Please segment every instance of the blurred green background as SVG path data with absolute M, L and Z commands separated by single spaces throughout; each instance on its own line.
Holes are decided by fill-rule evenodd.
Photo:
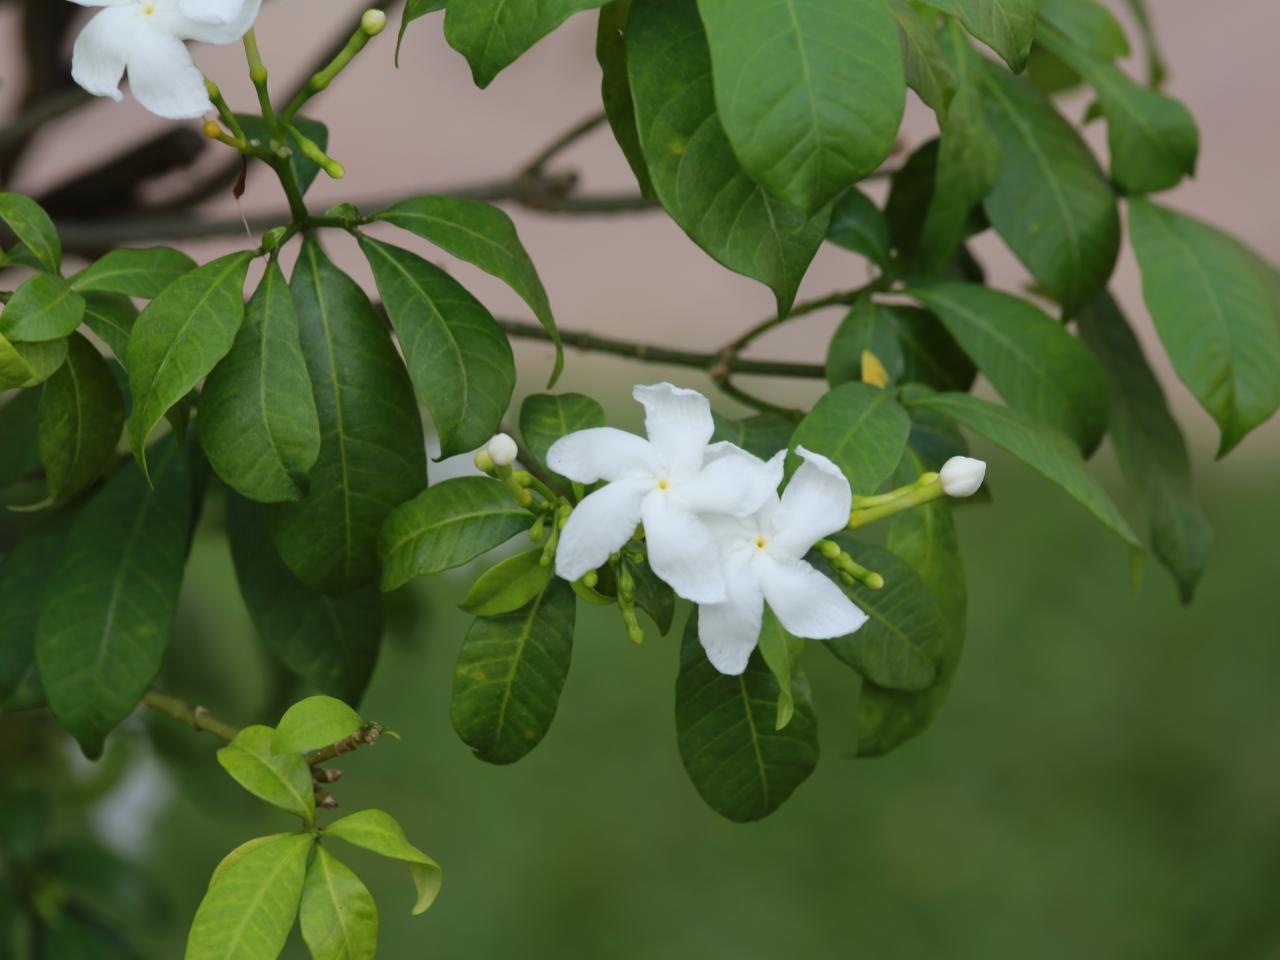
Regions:
M 445 866 L 445 890 L 429 914 L 412 919 L 408 870 L 347 847 L 339 854 L 364 877 L 382 908 L 381 958 L 766 958 L 775 956 L 909 958 L 1280 958 L 1280 598 L 1273 552 L 1280 526 L 1275 497 L 1276 451 L 1262 444 L 1231 463 L 1198 467 L 1201 493 L 1217 532 L 1215 555 L 1195 606 L 1181 609 L 1165 573 L 1153 564 L 1139 595 L 1128 592 L 1126 549 L 1063 495 L 1021 465 L 989 449 L 994 502 L 958 510 L 972 597 L 968 647 L 951 700 L 934 729 L 886 759 L 851 760 L 857 684 L 852 673 L 816 645 L 804 657 L 819 711 L 824 755 L 816 775 L 771 819 L 751 826 L 728 824 L 705 807 L 684 775 L 674 741 L 673 694 L 679 632 L 633 647 L 613 610 L 580 609 L 573 667 L 550 735 L 525 761 L 505 769 L 479 763 L 451 730 L 448 705 L 453 660 L 468 619 L 453 607 L 475 571 L 422 584 L 393 599 L 389 639 L 362 711 L 403 734 L 348 758 L 336 793 L 347 811 L 378 804 L 400 819 L 413 841 Z M 148 717 L 117 738 L 117 753 L 132 764 L 96 814 L 101 831 L 135 858 L 156 888 L 123 923 L 156 958 L 180 957 L 185 931 L 212 868 L 226 851 L 250 836 L 291 828 L 290 819 L 242 795 L 212 760 L 217 742 L 164 718 Z M 274 719 L 268 705 L 293 694 L 265 664 L 236 595 L 215 496 L 195 550 L 166 687 L 237 723 Z M 1104 452 L 1099 473 L 1117 491 L 1115 467 Z M 296 931 L 286 957 L 305 957 Z M 164 759 L 147 762 L 149 736 Z

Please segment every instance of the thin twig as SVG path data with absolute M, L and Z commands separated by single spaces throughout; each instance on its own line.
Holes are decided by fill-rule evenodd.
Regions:
M 599 113 L 584 120 L 554 140 L 536 155 L 522 171 L 522 175 L 536 177 L 541 175 L 549 162 L 570 146 L 602 125 L 608 119 L 604 113 Z
M 150 708 L 166 714 L 187 724 L 198 732 L 209 732 L 229 742 L 239 733 L 239 729 L 216 718 L 203 707 L 191 704 L 175 697 L 152 690 L 144 694 L 141 702 Z
M 309 765 L 314 766 L 322 764 L 361 747 L 376 743 L 385 729 L 381 724 L 369 722 L 349 736 L 325 747 L 305 753 L 304 757 Z

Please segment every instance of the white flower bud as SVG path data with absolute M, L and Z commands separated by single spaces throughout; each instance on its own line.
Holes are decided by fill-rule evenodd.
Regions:
M 986 462 L 968 457 L 958 456 L 950 459 L 944 464 L 940 473 L 941 486 L 948 496 L 960 498 L 972 496 L 981 486 L 986 474 Z
M 499 466 L 509 466 L 516 460 L 518 452 L 516 443 L 513 439 L 505 434 L 497 434 L 488 443 L 486 450 L 493 462 Z

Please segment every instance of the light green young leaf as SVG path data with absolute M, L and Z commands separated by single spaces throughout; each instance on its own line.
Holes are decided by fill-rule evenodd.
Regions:
M 835 202 L 827 232 L 827 239 L 836 245 L 865 257 L 882 270 L 889 270 L 891 258 L 891 240 L 888 225 L 882 213 L 870 199 L 856 187 L 852 187 Z
M 541 563 L 543 550 L 540 546 L 497 563 L 479 577 L 459 604 L 460 609 L 479 617 L 492 617 L 513 612 L 525 606 L 541 593 L 554 574 L 552 565 Z
M 250 853 L 264 845 L 292 835 L 287 833 L 278 833 L 250 839 L 234 849 L 219 862 L 213 871 L 206 889 L 211 887 L 232 867 L 241 861 Z
M 392 512 L 382 527 L 378 542 L 382 571 L 381 587 L 385 591 L 396 589 L 414 577 L 432 574 L 464 564 L 530 527 L 533 521 L 532 514 L 515 504 L 503 483 L 487 477 L 460 477 L 436 484 Z
M 32 370 L 17 347 L 0 334 L 0 390 L 10 390 L 24 386 L 32 377 Z
M 848 383 L 834 389 L 823 396 L 796 429 L 792 439 L 793 447 L 804 447 L 829 458 L 845 473 L 856 495 L 873 495 L 897 465 L 905 448 L 910 428 L 909 417 L 890 392 L 862 383 Z
M 7 251 L 0 251 L 0 265 L 21 264 L 52 274 L 58 274 L 61 264 L 61 245 L 56 229 L 48 216 L 36 202 L 21 194 L 0 192 L 0 220 L 7 224 L 19 242 Z
M 325 828 L 325 837 L 335 837 L 388 858 L 408 862 L 417 892 L 417 899 L 412 912 L 415 916 L 426 911 L 438 896 L 442 880 L 442 871 L 435 861 L 409 843 L 400 824 L 388 814 L 378 809 L 370 809 L 348 815 Z
M 445 38 L 452 47 L 468 59 L 476 86 L 486 88 L 498 73 L 517 59 L 536 42 L 556 29 L 572 14 L 604 5 L 609 0 L 468 0 L 448 3 L 444 27 Z
M 84 301 L 62 277 L 51 274 L 35 273 L 18 287 L 0 315 L 0 333 L 11 341 L 32 342 L 55 340 L 67 337 L 78 327 L 84 315 L 85 307 Z
M 93 345 L 79 334 L 70 338 L 68 359 L 46 384 L 40 399 L 38 447 L 48 482 L 49 497 L 57 503 L 69 499 L 96 481 L 112 461 L 124 422 L 123 398 L 112 371 Z
M 277 726 L 271 744 L 271 751 L 276 754 L 301 753 L 331 745 L 350 736 L 362 727 L 363 721 L 360 715 L 344 702 L 332 697 L 320 695 L 307 698 L 291 706 L 282 717 Z
M 795 714 L 795 699 L 792 687 L 792 675 L 805 649 L 805 641 L 788 633 L 767 605 L 764 612 L 758 646 L 761 656 L 776 680 L 779 688 L 775 729 L 780 731 L 788 726 Z
M 552 578 L 529 604 L 510 614 L 476 620 L 460 648 L 454 672 L 451 711 L 454 728 L 480 759 L 493 764 L 509 764 L 522 758 L 542 740 L 552 723 L 571 661 L 576 607 L 574 593 L 565 581 Z
M 582 394 L 571 393 L 559 395 L 541 394 L 529 395 L 522 404 L 519 418 L 520 430 L 525 446 L 538 465 L 546 470 L 546 455 L 552 444 L 564 436 L 577 431 L 605 426 L 606 421 L 603 409 L 597 401 Z
M 313 786 L 309 766 L 299 752 L 279 753 L 273 747 L 275 732 L 269 727 L 257 725 L 243 728 L 231 743 L 217 752 L 217 760 L 227 773 L 247 791 L 271 805 L 300 818 L 308 825 L 314 821 L 315 807 Z
M 172 283 L 196 267 L 196 262 L 184 253 L 167 247 L 154 247 L 142 249 L 117 249 L 107 253 L 72 278 L 71 287 L 78 292 L 98 291 L 152 300 Z
M 84 294 L 85 305 L 84 323 L 95 334 L 104 341 L 123 368 L 126 360 L 129 339 L 139 312 L 127 296 L 89 291 Z
M 67 358 L 69 349 L 68 342 L 66 338 L 62 339 L 25 343 L 14 343 L 9 345 L 30 374 L 25 381 L 10 385 L 20 387 L 31 387 L 44 383 L 59 370 Z M 0 372 L 5 366 L 5 360 L 0 356 Z M 4 344 L 0 344 L 0 355 L 5 352 Z
M 651 199 L 655 195 L 638 136 L 634 106 L 627 71 L 626 48 L 626 29 L 631 7 L 631 0 L 614 0 L 601 7 L 597 29 L 596 56 L 602 72 L 601 98 L 613 134 L 636 178 L 643 196 Z
M 376 905 L 367 888 L 355 874 L 322 846 L 317 846 L 315 856 L 308 868 L 302 894 L 299 915 L 302 936 L 314 960 L 373 960 L 376 954 L 379 917 Z
M 310 834 L 295 834 L 274 839 L 256 846 L 217 876 L 198 908 L 188 938 L 184 960 L 275 960 L 283 949 L 295 919 L 302 894 L 308 856 L 315 842 Z

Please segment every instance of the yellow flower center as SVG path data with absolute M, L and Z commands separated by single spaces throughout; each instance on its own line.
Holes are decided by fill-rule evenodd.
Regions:
M 665 479 L 659 481 L 657 486 L 659 490 L 665 491 L 669 490 L 670 486 L 670 482 Z
M 153 15 L 156 11 L 156 6 L 152 3 L 143 3 L 142 10 L 143 15 L 148 16 Z
M 755 546 L 759 549 L 764 549 L 767 547 L 767 543 L 766 539 L 762 535 L 755 540 Z

